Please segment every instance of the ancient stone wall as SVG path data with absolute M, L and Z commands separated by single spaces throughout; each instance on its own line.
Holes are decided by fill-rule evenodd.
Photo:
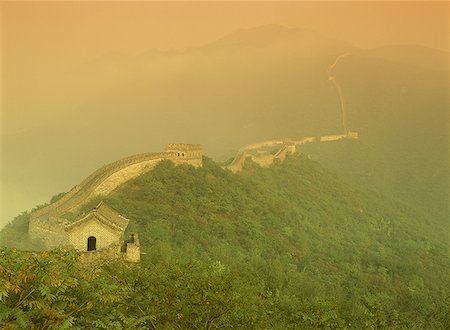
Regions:
M 358 132 L 347 132 L 347 139 L 358 139 L 359 137 L 359 136 Z
M 284 141 L 276 140 L 263 141 L 258 143 L 250 144 L 240 148 L 236 156 L 233 160 L 231 164 L 223 167 L 230 170 L 234 173 L 241 171 L 246 158 L 251 157 L 253 161 L 263 167 L 267 167 L 270 166 L 275 158 L 283 160 L 285 159 L 287 154 L 293 154 L 296 150 L 296 145 L 303 145 L 309 143 L 313 143 L 318 140 L 322 142 L 335 141 L 346 139 L 358 139 L 358 132 L 349 132 L 342 134 L 330 135 L 322 136 L 317 139 L 316 137 L 306 137 L 299 140 L 292 140 L 288 139 Z M 254 156 L 248 154 L 248 151 L 271 147 L 275 146 L 281 144 L 282 145 L 275 155 L 262 155 Z
M 122 169 L 137 163 L 144 162 L 151 160 L 155 160 L 172 159 L 176 157 L 174 153 L 145 153 L 124 158 L 120 160 L 104 166 L 94 172 L 60 199 L 53 203 L 43 208 L 36 211 L 31 214 L 32 218 L 40 217 L 46 214 L 60 214 L 68 211 L 78 206 L 87 199 L 93 195 L 94 189 L 111 175 L 116 172 Z
M 295 145 L 291 140 L 289 143 L 285 143 L 281 149 L 275 154 L 274 158 L 279 158 L 277 159 L 283 160 L 286 158 L 287 154 L 291 154 L 295 153 L 296 149 Z
M 75 249 L 79 251 L 87 251 L 88 242 L 88 238 L 92 236 L 96 238 L 96 249 L 99 250 L 106 248 L 122 240 L 122 232 L 118 230 L 115 230 L 109 226 L 104 224 L 91 215 L 92 218 L 85 222 L 81 223 L 74 228 L 68 231 L 68 246 Z
M 48 249 L 58 247 L 62 247 L 66 245 L 67 241 L 67 234 L 64 229 L 64 222 L 54 219 L 30 219 L 29 224 L 29 234 L 31 239 L 40 241 Z
M 201 145 L 197 144 L 168 144 L 164 150 L 168 153 L 172 153 L 176 156 L 171 159 L 175 164 L 179 164 L 186 163 L 191 165 L 195 167 L 202 167 L 202 156 Z
M 331 135 L 321 136 L 320 139 L 321 142 L 335 141 L 345 139 L 347 135 L 345 134 L 337 134 L 335 135 Z
M 96 185 L 91 193 L 87 198 L 96 196 L 97 195 L 107 195 L 119 186 L 128 181 L 154 168 L 163 158 L 156 158 L 129 165 L 123 168 L 115 170 L 112 174 L 97 185 Z
M 305 137 L 305 138 L 298 140 L 293 141 L 294 144 L 297 145 L 302 145 L 304 144 L 316 142 L 316 137 Z
M 126 246 L 125 256 L 125 260 L 132 262 L 139 262 L 140 260 L 140 247 L 139 238 L 137 233 L 134 233 L 130 235 L 130 239 L 127 241 Z
M 104 262 L 105 262 L 122 257 L 120 250 L 120 244 L 114 244 L 102 250 L 90 251 L 81 251 L 78 253 L 80 257 L 80 261 L 87 264 L 92 263 L 98 264 Z
M 323 136 L 320 137 L 320 141 L 323 142 L 336 141 L 346 139 L 358 139 L 358 133 L 356 132 L 348 132 L 344 134 L 329 135 Z
M 268 167 L 273 164 L 274 158 L 274 156 L 270 154 L 264 154 L 266 155 L 251 156 L 252 161 L 253 161 L 262 167 Z
M 154 153 L 145 153 L 131 156 L 103 166 L 94 172 L 54 203 L 33 212 L 30 217 L 29 228 L 29 234 L 31 238 L 41 240 L 49 248 L 68 244 L 79 250 L 87 250 L 87 237 L 95 236 L 97 240 L 97 249 L 101 249 L 121 239 L 121 234 L 97 221 L 84 223 L 77 230 L 65 232 L 65 221 L 59 217 L 69 211 L 76 211 L 84 204 L 97 195 L 107 195 L 124 183 L 152 169 L 160 160 L 170 160 L 177 164 L 187 163 L 197 167 L 202 165 L 202 154 L 200 145 L 182 144 L 168 144 L 164 152 Z M 131 247 L 131 251 L 136 247 Z
M 240 153 L 238 153 L 238 154 L 233 160 L 231 164 L 225 167 L 226 168 L 235 173 L 241 170 L 245 161 L 245 160 L 249 155 L 244 151 Z
M 172 160 L 175 164 L 187 163 L 197 167 L 202 165 L 201 145 L 177 144 L 169 144 L 166 148 L 166 152 L 154 153 L 147 153 L 130 156 L 104 166 L 100 168 L 90 175 L 61 198 L 54 203 L 35 211 L 31 214 L 31 218 L 39 218 L 49 214 L 58 215 L 78 208 L 85 202 L 95 196 L 101 194 L 105 195 L 110 193 L 117 187 L 127 181 L 153 168 L 160 160 Z

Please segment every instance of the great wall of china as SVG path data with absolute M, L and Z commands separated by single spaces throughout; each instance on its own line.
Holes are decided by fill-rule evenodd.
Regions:
M 289 139 L 283 140 L 269 140 L 251 144 L 240 148 L 237 154 L 233 160 L 229 165 L 224 166 L 224 168 L 228 169 L 234 173 L 241 171 L 246 159 L 249 158 L 256 163 L 263 167 L 270 166 L 274 161 L 276 159 L 284 160 L 288 154 L 293 154 L 296 150 L 296 145 L 303 145 L 308 143 L 321 142 L 329 142 L 343 140 L 351 140 L 358 139 L 358 132 L 350 132 L 350 131 L 342 134 L 328 135 L 317 137 L 308 137 L 298 140 L 293 140 Z M 274 154 L 267 152 L 255 155 L 250 153 L 256 150 L 271 148 L 275 148 L 276 147 L 280 149 Z
M 202 165 L 201 145 L 183 144 L 168 144 L 164 152 L 154 153 L 146 153 L 130 156 L 104 166 L 95 171 L 80 183 L 59 199 L 53 203 L 32 212 L 30 216 L 29 227 L 29 233 L 31 238 L 45 241 L 47 237 L 59 237 L 64 231 L 63 227 L 69 223 L 63 215 L 68 212 L 76 212 L 85 204 L 95 197 L 101 195 L 107 195 L 124 183 L 154 168 L 156 164 L 163 160 L 170 160 L 176 164 L 186 163 L 197 167 Z
M 196 167 L 202 166 L 202 154 L 200 145 L 184 144 L 168 144 L 164 152 L 154 153 L 145 153 L 127 157 L 103 166 L 94 172 L 55 202 L 32 212 L 30 216 L 29 227 L 29 233 L 31 238 L 47 241 L 49 236 L 55 239 L 64 236 L 64 229 L 69 223 L 64 214 L 78 212 L 80 208 L 96 196 L 107 195 L 126 182 L 152 169 L 162 160 L 169 160 L 177 164 L 189 164 Z M 277 159 L 284 160 L 288 154 L 293 154 L 296 150 L 296 146 L 311 143 L 358 139 L 358 132 L 348 132 L 343 134 L 308 137 L 298 140 L 269 140 L 251 144 L 240 148 L 232 163 L 223 167 L 235 173 L 242 170 L 245 160 L 250 157 L 255 162 L 263 167 L 269 166 Z M 270 148 L 278 150 L 274 153 L 266 150 Z M 52 242 L 52 245 L 63 242 L 63 237 L 60 242 Z M 260 153 L 255 155 L 255 151 Z

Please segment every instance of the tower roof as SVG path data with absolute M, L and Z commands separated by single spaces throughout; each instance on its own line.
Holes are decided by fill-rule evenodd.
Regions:
M 124 231 L 127 226 L 130 220 L 122 216 L 116 211 L 101 201 L 95 208 L 91 210 L 87 213 L 82 215 L 80 218 L 69 224 L 65 228 L 69 231 L 86 222 L 94 217 L 98 220 L 104 224 L 109 226 L 116 230 Z

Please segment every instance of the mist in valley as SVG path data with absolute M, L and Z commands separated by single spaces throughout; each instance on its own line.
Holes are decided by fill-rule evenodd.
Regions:
M 448 263 L 449 169 L 449 93 L 448 2 L 1 2 L 1 109 L 0 328 L 207 329 L 387 328 L 448 329 L 449 268 Z

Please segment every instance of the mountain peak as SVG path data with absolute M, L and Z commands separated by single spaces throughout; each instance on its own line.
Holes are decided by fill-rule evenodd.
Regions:
M 322 50 L 327 49 L 326 53 L 336 53 L 353 49 L 353 46 L 347 42 L 328 38 L 321 35 L 313 31 L 297 28 L 291 28 L 277 24 L 268 24 L 249 28 L 243 28 L 225 36 L 208 45 L 208 48 L 238 48 L 242 47 L 247 48 L 263 48 L 265 47 L 272 48 L 276 46 L 275 48 L 282 47 L 279 49 L 302 49 L 308 53 L 312 53 L 316 50 Z
M 291 33 L 294 31 L 301 31 L 301 29 L 295 28 L 291 28 L 278 24 L 264 24 L 264 25 L 247 28 L 239 28 L 236 32 L 243 33 L 249 33 L 253 34 L 262 33 L 266 34 L 269 33 L 278 33 L 283 34 L 281 33 L 287 34 Z
M 289 28 L 278 24 L 268 24 L 249 28 L 241 28 L 232 33 L 225 36 L 221 38 L 214 43 L 216 45 L 228 45 L 232 44 L 237 45 L 249 44 L 258 43 L 265 43 L 273 41 L 279 39 L 291 37 L 298 32 L 303 30 L 293 28 Z

